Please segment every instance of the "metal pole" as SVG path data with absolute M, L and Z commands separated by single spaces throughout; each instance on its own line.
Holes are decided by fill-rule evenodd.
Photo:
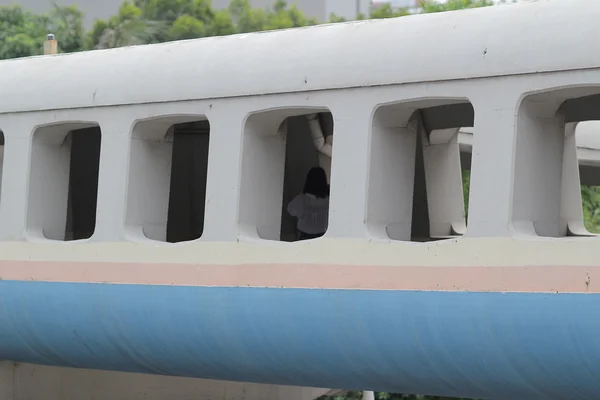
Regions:
M 44 43 L 44 55 L 57 54 L 58 50 L 58 44 L 56 39 L 54 35 L 52 34 L 48 34 L 45 42 Z

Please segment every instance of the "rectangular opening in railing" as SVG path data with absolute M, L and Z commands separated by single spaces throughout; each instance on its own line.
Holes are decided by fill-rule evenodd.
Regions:
M 137 122 L 132 133 L 129 173 L 130 174 L 128 194 L 126 223 L 129 233 L 143 238 L 174 243 L 195 240 L 202 236 L 204 225 L 210 130 L 210 124 L 203 116 L 171 115 Z
M 240 232 L 245 236 L 270 240 L 292 241 L 318 238 L 325 234 L 328 225 L 329 201 L 329 180 L 331 164 L 333 131 L 333 116 L 324 110 L 296 109 L 289 108 L 252 114 L 248 119 L 244 129 L 239 226 Z
M 563 199 L 566 203 L 561 206 L 564 210 L 563 214 L 568 224 L 568 235 L 578 235 L 590 233 L 595 235 L 600 234 L 600 113 L 597 119 L 575 123 L 567 124 L 565 140 L 565 153 L 570 152 L 564 156 L 563 182 L 564 186 L 563 191 Z M 579 175 L 579 182 L 575 179 L 570 183 L 570 175 L 576 167 L 571 162 L 572 155 L 571 142 L 573 133 L 575 137 L 575 141 Z M 568 211 L 571 206 L 575 212 L 571 219 Z M 580 222 L 580 214 L 583 219 L 584 231 Z M 574 196 L 574 203 L 570 203 L 570 196 Z M 581 211 L 577 210 L 578 203 L 581 203 Z M 572 182 L 576 182 L 581 185 L 577 188 Z M 575 196 L 581 195 L 580 202 Z
M 371 157 L 369 176 L 367 224 L 371 235 L 394 240 L 422 242 L 445 239 L 461 236 L 466 231 L 466 210 L 471 149 L 474 120 L 473 106 L 465 99 L 428 99 L 418 101 L 397 103 L 381 106 L 374 113 L 372 126 Z
M 78 121 L 55 124 L 38 127 L 33 134 L 31 163 L 28 198 L 27 228 L 30 235 L 53 240 L 77 240 L 91 238 L 95 229 L 100 155 L 101 133 L 100 127 L 95 122 L 82 122 Z
M 558 111 L 559 115 L 565 120 L 565 136 L 563 160 L 563 172 L 561 194 L 561 232 L 569 236 L 584 236 L 600 234 L 600 139 L 600 88 L 588 88 L 584 96 L 570 98 L 562 103 Z
M 547 91 L 526 96 L 520 105 L 518 118 L 513 207 L 513 225 L 520 234 L 546 237 L 589 236 L 600 231 L 600 192 L 597 187 L 600 183 L 600 155 L 600 143 L 595 138 L 600 125 L 600 87 L 584 87 L 580 86 Z

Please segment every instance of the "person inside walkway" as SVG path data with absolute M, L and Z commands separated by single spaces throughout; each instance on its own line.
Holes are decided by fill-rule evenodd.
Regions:
M 325 171 L 319 167 L 315 167 L 308 172 L 304 188 L 303 193 L 294 198 L 288 205 L 287 210 L 291 216 L 298 218 L 297 227 L 299 234 L 299 240 L 304 240 L 317 238 L 323 236 L 327 229 L 328 223 L 329 199 L 329 186 Z

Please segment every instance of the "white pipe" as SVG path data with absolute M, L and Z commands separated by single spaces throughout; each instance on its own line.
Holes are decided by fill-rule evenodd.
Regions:
M 369 391 L 363 391 L 363 393 L 362 400 L 375 400 L 374 393 L 375 392 Z
M 318 118 L 318 114 L 308 114 L 307 117 L 310 130 L 314 145 L 317 150 L 321 153 L 326 155 L 331 158 L 332 156 L 332 137 L 330 140 L 326 140 L 323 134 Z

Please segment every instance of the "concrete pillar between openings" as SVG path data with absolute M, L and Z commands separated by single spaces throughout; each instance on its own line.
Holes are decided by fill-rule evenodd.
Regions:
M 565 128 L 564 147 L 562 176 L 561 205 L 560 236 L 566 236 L 570 235 L 577 236 L 588 236 L 592 235 L 585 227 L 584 223 L 581 190 L 581 183 L 578 158 L 577 153 L 577 147 L 575 131 L 577 123 L 567 123 Z
M 369 152 L 371 135 L 371 113 L 374 106 L 360 103 L 358 100 L 350 105 L 344 103 L 340 108 L 332 107 L 331 111 L 334 119 L 335 141 L 333 148 L 331 179 L 331 193 L 328 231 L 326 235 L 341 238 L 365 238 L 369 236 L 367 229 L 367 196 L 369 163 L 371 159 Z
M 419 116 L 414 114 L 415 110 L 404 105 L 381 106 L 374 114 L 372 124 L 370 151 L 371 155 L 369 168 L 367 221 L 369 233 L 371 237 L 384 240 L 411 240 L 411 226 L 413 215 L 413 203 L 415 180 L 415 171 L 417 160 L 422 159 L 416 156 L 423 151 L 418 146 L 418 131 L 420 127 Z M 422 191 L 425 192 L 423 174 L 422 179 Z
M 515 234 L 524 235 L 555 237 L 560 236 L 561 193 L 563 164 L 563 153 L 565 141 L 565 125 L 564 118 L 556 112 L 558 106 L 552 99 L 546 102 L 535 99 L 525 99 L 522 103 L 518 113 L 517 136 L 514 170 L 513 227 Z
M 67 210 L 69 185 L 71 145 L 72 137 L 68 134 L 72 127 L 58 125 L 38 128 L 35 133 L 32 140 L 31 165 L 29 181 L 27 228 L 29 237 L 39 239 L 64 240 L 67 217 Z
M 462 173 L 458 140 L 458 133 L 460 128 L 433 130 L 428 137 L 424 137 L 424 146 L 423 150 L 431 231 L 431 237 L 445 237 L 458 234 L 464 234 L 466 227 L 465 223 L 464 198 L 462 184 Z
M 241 236 L 246 239 L 256 239 L 279 240 L 281 229 L 281 215 L 285 166 L 285 156 L 287 124 L 282 124 L 289 115 L 285 110 L 278 110 L 251 115 L 247 120 L 244 129 L 241 176 L 241 188 L 239 206 L 239 223 L 238 228 Z
M 364 391 L 363 393 L 362 400 L 375 400 L 374 392 L 370 391 Z
M 1 147 L 0 145 L 0 195 L 1 197 L 2 183 L 2 176 L 4 165 L 4 163 L 5 147 L 3 143 Z M 1 130 L 0 132 L 1 134 Z
M 466 236 L 475 237 L 507 237 L 511 235 L 511 217 L 514 167 L 514 156 L 516 137 L 516 122 L 515 111 L 518 101 L 518 95 L 502 96 L 490 96 L 488 91 L 484 90 L 480 100 L 471 98 L 475 111 L 475 115 L 469 199 L 469 218 Z
M 169 128 L 177 121 L 167 118 L 158 118 L 154 120 L 139 122 L 134 126 L 130 146 L 129 178 L 126 217 L 126 225 L 128 234 L 132 240 L 154 240 L 164 242 L 166 241 L 173 146 L 173 130 Z
M 203 236 L 203 240 L 230 241 L 236 241 L 238 234 L 238 210 L 240 199 L 240 192 L 242 141 L 243 128 L 246 112 L 227 109 L 226 110 L 214 111 L 207 115 L 210 125 L 209 157 L 206 196 L 206 203 Z
M 4 154 L 2 186 L 0 205 L 0 218 L 3 222 L 0 226 L 0 240 L 5 241 L 24 240 L 26 231 L 27 209 L 27 201 L 31 155 L 31 137 L 33 128 L 25 118 L 15 118 L 2 121 L 2 128 L 6 147 L 11 149 Z
M 92 241 L 109 242 L 122 241 L 125 236 L 125 204 L 127 197 L 128 174 L 129 164 L 132 120 L 128 118 L 115 118 L 100 122 L 102 133 L 99 174 L 96 228 Z

